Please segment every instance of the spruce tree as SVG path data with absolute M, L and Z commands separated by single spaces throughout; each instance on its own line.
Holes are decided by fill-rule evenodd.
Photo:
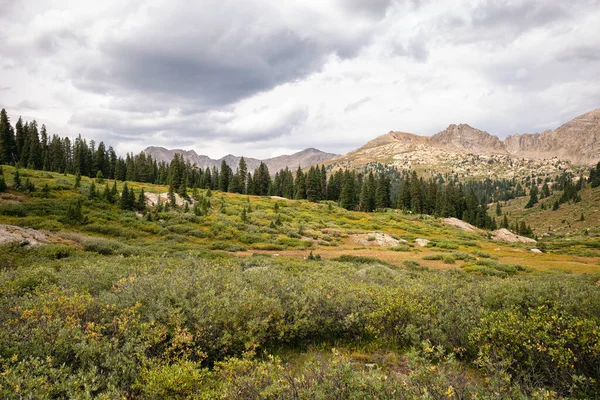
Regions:
M 12 186 L 15 190 L 19 190 L 20 189 L 22 184 L 19 172 L 19 170 L 17 169 L 14 174 L 13 179 Z
M 237 174 L 239 182 L 241 189 L 240 193 L 247 193 L 246 182 L 248 171 L 246 162 L 243 156 L 240 159 L 238 166 Z
M 379 177 L 377 181 L 375 192 L 375 205 L 377 209 L 382 209 L 390 207 L 390 183 L 389 179 L 382 174 L 379 174 Z M 423 201 L 420 199 L 420 210 L 417 212 L 421 212 L 422 208 Z
M 102 171 L 103 170 L 98 170 L 96 176 L 96 181 L 99 185 L 100 184 L 104 183 L 104 175 Z
M 138 211 L 143 212 L 146 210 L 146 198 L 145 193 L 143 188 L 142 188 L 139 195 L 138 200 L 137 198 L 136 208 Z
M 0 175 L 0 193 L 5 192 L 7 190 L 7 186 L 5 180 L 4 175 Z
M 539 200 L 538 197 L 538 191 L 537 186 L 533 186 L 531 189 L 530 194 L 530 198 L 528 202 L 525 206 L 525 208 L 531 208 L 536 204 L 537 204 Z
M 92 181 L 89 188 L 88 197 L 89 199 L 93 199 L 97 197 L 95 182 Z
M 13 164 L 15 160 L 16 153 L 16 149 L 15 134 L 13 128 L 10 123 L 8 115 L 5 109 L 0 110 L 0 164 Z
M 131 204 L 129 196 L 130 196 L 129 188 L 128 187 L 127 182 L 125 182 L 122 191 L 119 202 L 119 208 L 123 210 L 127 210 L 130 209 L 130 204 Z

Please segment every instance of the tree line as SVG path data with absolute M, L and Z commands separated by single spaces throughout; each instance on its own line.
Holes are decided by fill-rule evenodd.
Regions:
M 387 208 L 398 208 L 407 212 L 459 218 L 481 228 L 492 229 L 496 227 L 495 220 L 488 215 L 486 205 L 490 200 L 507 199 L 526 194 L 519 181 L 484 181 L 460 183 L 457 177 L 441 175 L 424 180 L 413 171 L 397 171 L 380 167 L 373 170 L 360 172 L 349 170 L 328 171 L 324 165 L 311 167 L 305 172 L 300 167 L 293 173 L 288 167 L 272 175 L 263 162 L 253 172 L 249 171 L 243 156 L 235 170 L 224 161 L 219 168 L 201 168 L 185 160 L 182 155 L 176 154 L 171 162 L 159 162 L 143 152 L 136 155 L 127 153 L 125 158 L 117 156 L 112 146 L 83 139 L 80 135 L 74 140 L 56 135 L 49 136 L 44 124 L 39 130 L 37 121 L 25 122 L 20 117 L 13 128 L 7 113 L 3 108 L 0 114 L 0 164 L 10 164 L 15 166 L 91 177 L 165 185 L 169 185 L 169 193 L 176 193 L 185 198 L 189 198 L 188 188 L 208 189 L 234 193 L 264 196 L 278 196 L 291 199 L 306 199 L 313 202 L 324 200 L 334 201 L 346 209 L 369 212 Z M 535 184 L 524 182 L 528 186 Z

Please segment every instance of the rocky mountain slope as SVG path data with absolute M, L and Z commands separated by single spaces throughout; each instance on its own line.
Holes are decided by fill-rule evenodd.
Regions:
M 252 171 L 259 166 L 261 161 L 266 164 L 272 174 L 287 167 L 291 169 L 295 169 L 299 166 L 304 168 L 337 158 L 340 155 L 324 152 L 313 148 L 309 148 L 290 155 L 284 155 L 263 160 L 252 158 L 245 158 L 249 171 Z M 161 147 L 155 147 L 151 146 L 142 151 L 151 156 L 158 161 L 170 162 L 173 158 L 175 154 L 182 154 L 185 159 L 198 166 L 204 169 L 214 167 L 219 168 L 223 159 L 229 166 L 235 170 L 239 163 L 241 157 L 230 155 L 215 160 L 205 155 L 199 155 L 194 150 L 168 149 Z
M 491 176 L 509 177 L 532 170 L 550 174 L 558 170 L 568 168 L 569 164 L 580 165 L 588 165 L 600 161 L 600 108 L 575 118 L 555 130 L 534 134 L 512 135 L 503 140 L 489 133 L 472 127 L 466 124 L 452 125 L 431 137 L 402 132 L 389 132 L 370 141 L 360 148 L 328 163 L 331 167 L 362 167 L 368 164 L 377 163 L 392 165 L 402 168 L 413 168 L 434 171 L 450 171 L 471 176 Z

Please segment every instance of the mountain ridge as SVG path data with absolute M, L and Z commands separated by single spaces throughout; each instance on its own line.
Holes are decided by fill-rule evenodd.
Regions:
M 497 136 L 463 123 L 459 124 L 451 124 L 445 129 L 431 136 L 420 135 L 412 133 L 392 131 L 371 140 L 361 147 L 327 164 L 336 166 L 363 165 L 375 162 L 405 166 L 417 164 L 422 165 L 436 165 L 438 160 L 447 160 L 457 154 L 514 159 L 544 160 L 557 159 L 580 165 L 594 164 L 600 160 L 600 108 L 581 115 L 565 123 L 554 130 L 547 130 L 540 133 L 513 134 L 502 140 Z
M 263 162 L 266 164 L 272 174 L 287 167 L 293 169 L 298 167 L 305 168 L 328 161 L 333 160 L 341 155 L 325 152 L 311 147 L 292 154 L 278 156 L 261 160 L 249 157 L 244 157 L 249 171 L 253 171 Z M 146 155 L 150 155 L 159 162 L 163 161 L 170 162 L 173 158 L 175 154 L 181 154 L 187 160 L 201 168 L 220 168 L 221 162 L 224 161 L 235 171 L 242 156 L 237 156 L 230 154 L 218 159 L 213 159 L 205 155 L 198 154 L 195 150 L 172 149 L 156 146 L 150 146 L 143 151 Z

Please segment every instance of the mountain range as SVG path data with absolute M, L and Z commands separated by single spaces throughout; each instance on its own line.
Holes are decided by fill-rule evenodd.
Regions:
M 460 154 L 489 157 L 511 160 L 519 159 L 536 160 L 558 159 L 578 165 L 588 165 L 600 161 L 600 108 L 577 117 L 556 129 L 534 134 L 513 134 L 503 140 L 487 132 L 472 127 L 466 124 L 450 125 L 444 130 L 432 136 L 422 136 L 411 133 L 391 131 L 368 142 L 362 147 L 332 161 L 327 164 L 338 166 L 359 166 L 374 162 L 400 166 L 408 164 L 435 165 L 442 161 Z
M 556 169 L 556 160 L 565 161 L 577 165 L 585 165 L 594 164 L 600 161 L 600 108 L 577 117 L 554 130 L 548 130 L 540 133 L 511 135 L 502 140 L 496 136 L 465 124 L 451 124 L 444 130 L 432 136 L 423 136 L 411 133 L 393 131 L 375 138 L 361 147 L 342 156 L 310 148 L 297 153 L 263 160 L 272 172 L 288 167 L 294 169 L 299 166 L 306 168 L 316 164 L 324 163 L 332 167 L 358 168 L 371 163 L 380 163 L 405 168 L 420 166 L 435 167 L 446 166 L 448 170 L 460 169 L 463 164 L 464 170 L 477 170 L 477 161 L 484 165 L 492 163 L 510 164 L 512 169 L 524 167 L 531 168 L 546 168 L 552 163 Z M 234 169 L 238 164 L 240 157 L 229 155 L 217 160 L 198 154 L 194 151 L 178 150 L 170 150 L 160 147 L 149 147 L 143 151 L 159 161 L 170 161 L 176 153 L 181 153 L 186 159 L 202 168 L 220 166 L 222 159 Z M 253 170 L 260 164 L 261 160 L 246 157 L 249 170 Z M 493 173 L 488 168 L 486 174 Z M 464 166 L 466 161 L 472 165 Z
M 253 171 L 258 168 L 261 162 L 264 162 L 273 174 L 278 171 L 287 167 L 294 170 L 299 167 L 304 168 L 340 157 L 338 154 L 327 153 L 313 148 L 308 148 L 299 152 L 289 155 L 284 155 L 272 158 L 262 160 L 244 157 L 247 165 L 248 171 Z M 213 159 L 205 155 L 199 155 L 193 150 L 174 149 L 170 150 L 162 147 L 156 147 L 150 146 L 143 151 L 146 155 L 150 155 L 159 162 L 163 161 L 170 162 L 173 158 L 175 154 L 181 154 L 187 160 L 201 168 L 220 168 L 222 161 L 225 161 L 235 172 L 241 158 L 230 154 L 218 159 Z

